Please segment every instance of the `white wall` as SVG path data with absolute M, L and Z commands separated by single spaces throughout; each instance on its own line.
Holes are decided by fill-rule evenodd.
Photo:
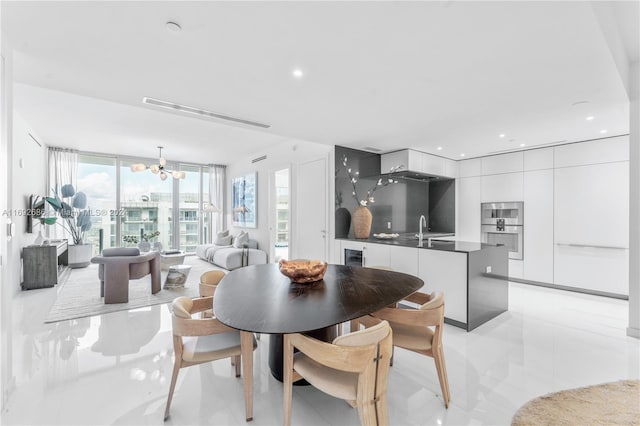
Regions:
M 313 188 L 297 188 L 296 184 L 297 168 L 299 164 L 324 157 L 328 162 L 331 150 L 331 146 L 294 139 L 290 139 L 270 148 L 255 153 L 231 164 L 227 168 L 226 203 L 225 208 L 226 222 L 231 234 L 238 234 L 242 229 L 248 231 L 250 238 L 257 240 L 260 248 L 268 252 L 270 239 L 268 206 L 269 200 L 269 174 L 275 170 L 291 167 L 291 195 L 290 206 L 295 206 L 296 191 L 303 190 L 313 190 Z M 257 228 L 241 228 L 232 226 L 231 203 L 231 185 L 232 179 L 254 171 L 258 173 L 257 184 L 258 197 L 257 202 L 258 218 L 257 216 Z M 296 233 L 295 226 L 296 220 L 295 209 L 291 208 L 290 223 L 290 250 L 294 253 L 296 243 L 295 238 Z M 266 154 L 267 158 L 254 164 L 251 160 Z M 329 185 L 333 188 L 332 175 L 329 171 Z
M 39 229 L 43 229 L 43 236 L 47 234 L 38 222 L 33 225 L 34 233 L 26 233 L 26 216 L 20 212 L 29 208 L 29 196 L 33 194 L 42 196 L 49 195 L 46 187 L 47 157 L 46 147 L 33 128 L 19 114 L 14 112 L 12 138 L 12 177 L 11 181 L 20 185 L 13 185 L 12 201 L 16 234 L 12 240 L 11 255 L 13 259 L 20 260 L 22 247 L 32 244 L 38 234 Z M 21 261 L 16 261 L 10 265 L 11 287 L 14 293 L 20 292 L 21 274 Z M 30 137 L 29 133 L 35 137 L 42 146 L 40 146 Z

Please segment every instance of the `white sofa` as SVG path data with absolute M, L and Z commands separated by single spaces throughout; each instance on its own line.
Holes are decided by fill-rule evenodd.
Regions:
M 250 239 L 246 248 L 237 248 L 232 245 L 225 245 L 205 244 L 196 246 L 196 255 L 202 259 L 207 261 L 213 264 L 228 270 L 233 270 L 248 265 L 267 264 L 267 253 L 257 248 L 257 241 Z

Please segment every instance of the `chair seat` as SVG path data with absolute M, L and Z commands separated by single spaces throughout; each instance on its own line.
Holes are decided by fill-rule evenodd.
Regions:
M 393 334 L 393 344 L 396 346 L 412 350 L 431 350 L 434 333 L 432 329 L 428 327 L 417 327 L 389 321 Z
M 358 376 L 358 374 L 338 370 L 322 365 L 300 352 L 294 354 L 294 369 L 315 387 L 332 396 L 351 401 L 356 400 Z
M 184 343 L 183 350 L 183 360 L 190 362 L 206 362 L 229 357 L 241 354 L 240 335 L 240 331 L 233 331 L 224 333 L 212 335 L 193 337 L 186 337 L 183 339 Z M 254 349 L 258 346 L 255 337 L 253 343 Z

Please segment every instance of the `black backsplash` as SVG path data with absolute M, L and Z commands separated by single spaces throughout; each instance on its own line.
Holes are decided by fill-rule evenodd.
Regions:
M 444 179 L 430 182 L 398 179 L 398 183 L 378 188 L 374 194 L 375 203 L 368 203 L 373 217 L 371 233 L 418 232 L 419 217 L 424 214 L 429 220 L 428 226 L 432 232 L 455 232 L 455 196 L 453 179 Z M 364 198 L 368 190 L 374 187 L 378 179 L 386 176 L 380 174 L 380 155 L 339 146 L 335 146 L 336 172 L 335 182 L 336 196 L 335 208 L 344 207 L 352 213 L 359 204 L 352 194 L 353 189 L 343 163 L 343 157 L 347 156 L 347 168 L 351 168 L 353 173 L 360 171 L 356 188 L 359 197 Z M 349 230 L 349 238 L 353 238 L 353 229 Z M 390 221 L 391 229 L 387 228 Z

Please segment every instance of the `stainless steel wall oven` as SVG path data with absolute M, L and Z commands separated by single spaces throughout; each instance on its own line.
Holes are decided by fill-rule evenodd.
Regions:
M 481 238 L 482 242 L 490 244 L 499 244 L 507 246 L 509 253 L 509 259 L 523 260 L 523 239 L 524 213 L 523 202 L 492 202 L 492 203 L 481 203 Z

